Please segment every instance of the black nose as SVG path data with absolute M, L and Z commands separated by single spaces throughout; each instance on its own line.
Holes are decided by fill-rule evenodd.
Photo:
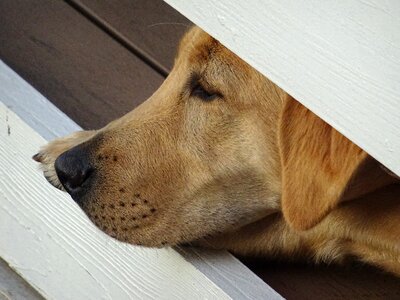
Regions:
M 93 168 L 91 167 L 89 161 L 88 156 L 79 146 L 67 151 L 62 154 L 56 159 L 55 164 L 55 169 L 58 177 L 61 183 L 67 192 L 71 194 L 79 192 L 83 187 L 85 182 L 87 182 L 93 172 Z

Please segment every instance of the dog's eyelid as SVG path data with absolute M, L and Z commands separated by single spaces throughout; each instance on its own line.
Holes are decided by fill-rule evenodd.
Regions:
M 217 91 L 215 91 L 215 89 L 208 87 L 208 85 L 204 83 L 201 79 L 199 75 L 193 75 L 191 76 L 190 85 L 190 95 L 201 99 L 202 100 L 207 101 L 211 101 L 217 98 L 223 98 L 222 94 Z
M 217 92 L 211 91 L 205 88 L 204 87 L 203 85 L 199 83 L 192 88 L 191 95 L 192 96 L 200 98 L 202 100 L 207 101 L 211 101 L 217 98 L 222 98 L 221 94 L 220 94 Z

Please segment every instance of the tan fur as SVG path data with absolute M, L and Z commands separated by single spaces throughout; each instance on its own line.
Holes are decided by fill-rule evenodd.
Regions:
M 95 167 L 95 173 L 90 189 L 81 200 L 81 206 L 93 223 L 113 237 L 131 243 L 155 247 L 191 243 L 215 248 L 224 248 L 243 255 L 258 255 L 290 259 L 312 259 L 317 262 L 343 261 L 353 256 L 397 274 L 400 270 L 398 237 L 400 230 L 397 220 L 400 215 L 399 186 L 395 185 L 379 191 L 374 191 L 394 180 L 382 176 L 380 165 L 359 148 L 317 117 L 199 28 L 195 27 L 188 32 L 182 40 L 173 70 L 160 88 L 143 104 L 128 114 L 97 131 L 79 133 L 70 137 L 54 141 L 42 149 L 36 159 L 41 162 L 49 181 L 56 186 L 60 186 L 54 171 L 54 161 L 64 151 L 76 146 L 89 156 Z M 193 78 L 208 90 L 220 96 L 207 102 L 192 94 Z
M 353 199 L 373 191 L 392 182 L 394 179 L 378 168 L 371 170 L 373 162 L 366 152 L 361 149 L 290 96 L 287 96 L 282 109 L 279 137 L 282 165 L 282 211 L 287 222 L 294 228 L 300 230 L 308 229 L 316 225 L 342 200 L 342 196 L 348 199 Z M 361 167 L 368 168 L 368 172 L 362 172 L 362 178 L 359 174 L 357 181 L 351 182 L 355 178 Z

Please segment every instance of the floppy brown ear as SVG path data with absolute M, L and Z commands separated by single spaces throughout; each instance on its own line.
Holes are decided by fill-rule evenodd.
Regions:
M 290 96 L 285 99 L 280 122 L 279 141 L 282 163 L 282 207 L 284 218 L 291 227 L 298 230 L 306 230 L 317 224 L 339 203 L 348 183 L 358 168 L 369 155 Z

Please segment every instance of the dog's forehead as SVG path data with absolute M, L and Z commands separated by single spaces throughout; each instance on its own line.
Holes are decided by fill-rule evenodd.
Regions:
M 229 65 L 231 70 L 233 67 L 240 69 L 241 73 L 244 74 L 251 72 L 251 68 L 242 60 L 236 55 L 214 38 L 197 26 L 194 26 L 188 31 L 182 39 L 179 48 L 177 60 L 188 61 L 193 66 L 200 65 L 205 66 L 209 61 L 219 62 L 213 66 Z
M 199 27 L 195 26 L 188 31 L 182 39 L 179 47 L 178 58 L 181 56 L 188 56 L 189 60 L 198 62 L 203 63 L 209 59 L 211 55 L 217 53 L 225 48 L 214 38 L 201 29 Z

